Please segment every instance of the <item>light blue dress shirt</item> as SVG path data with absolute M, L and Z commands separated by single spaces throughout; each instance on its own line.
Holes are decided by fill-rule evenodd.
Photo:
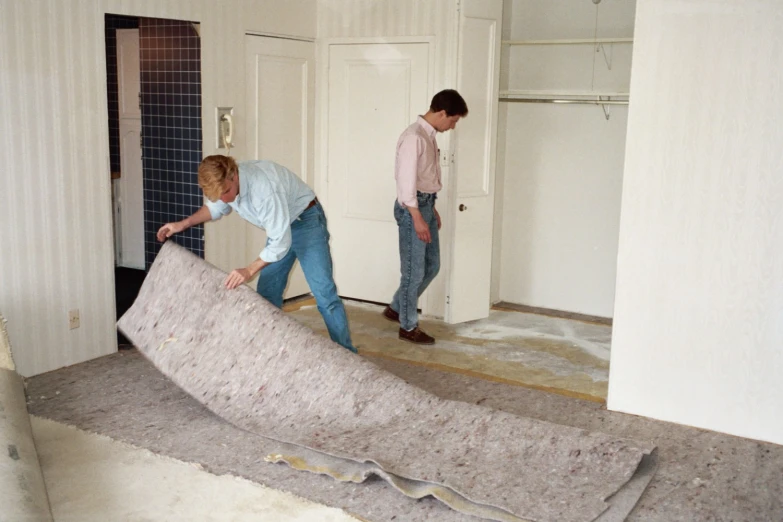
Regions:
M 260 253 L 259 258 L 269 263 L 279 261 L 287 254 L 291 246 L 291 225 L 308 206 L 315 196 L 311 188 L 295 174 L 286 168 L 271 161 L 238 162 L 239 174 L 239 192 L 234 202 L 226 203 L 220 200 L 213 202 L 207 200 L 206 205 L 210 212 L 212 221 L 217 220 L 235 210 L 243 219 L 265 230 L 268 238 L 266 245 Z

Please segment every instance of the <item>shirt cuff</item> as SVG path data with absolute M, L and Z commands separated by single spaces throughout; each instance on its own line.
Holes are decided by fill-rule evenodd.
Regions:
M 230 206 L 227 205 L 223 208 L 215 202 L 207 200 L 206 205 L 210 213 L 211 220 L 214 221 L 218 220 L 222 217 L 230 212 Z
M 281 253 L 279 253 L 272 251 L 268 248 L 264 248 L 259 255 L 262 260 L 268 263 L 272 263 L 276 262 L 280 260 L 287 254 L 287 250 Z

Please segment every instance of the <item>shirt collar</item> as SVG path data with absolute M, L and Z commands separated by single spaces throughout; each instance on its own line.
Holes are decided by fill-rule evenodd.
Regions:
M 239 181 L 239 191 L 236 198 L 235 202 L 238 203 L 241 201 L 242 197 L 248 193 L 248 182 L 246 174 L 241 172 L 241 167 L 240 169 L 238 165 Z
M 425 130 L 430 137 L 434 138 L 437 132 L 435 128 L 428 122 L 426 120 L 423 116 L 419 115 L 417 119 L 417 123 Z

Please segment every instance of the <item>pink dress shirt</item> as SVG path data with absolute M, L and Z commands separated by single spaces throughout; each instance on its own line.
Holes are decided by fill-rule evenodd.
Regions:
M 441 171 L 439 163 L 439 151 L 436 140 L 436 130 L 421 116 L 403 132 L 398 141 L 396 150 L 395 175 L 397 190 L 397 200 L 402 206 L 418 208 L 416 193 L 436 193 L 442 189 L 441 178 Z

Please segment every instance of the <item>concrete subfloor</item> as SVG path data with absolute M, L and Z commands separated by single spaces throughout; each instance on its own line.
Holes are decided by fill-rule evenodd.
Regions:
M 237 429 L 211 414 L 164 377 L 133 349 L 28 379 L 29 408 L 32 414 L 95 432 L 187 462 L 197 463 L 215 474 L 232 474 L 336 508 L 370 521 L 404 520 L 408 522 L 438 521 L 467 522 L 477 519 L 454 512 L 431 498 L 415 500 L 403 496 L 379 479 L 360 484 L 341 483 L 327 477 L 296 471 L 281 464 L 268 464 L 263 459 L 273 444 L 269 441 Z M 635 521 L 783 521 L 783 447 L 604 410 L 601 404 L 517 386 L 383 358 L 373 358 L 374 363 L 421 388 L 443 398 L 475 403 L 514 414 L 624 437 L 651 440 L 659 447 L 659 469 L 629 520 Z
M 436 338 L 436 345 L 421 347 L 397 339 L 398 326 L 381 316 L 382 306 L 345 300 L 353 340 L 362 355 L 367 357 L 395 359 L 422 366 L 464 374 L 600 402 L 605 401 L 608 387 L 609 349 L 611 338 L 611 326 L 507 310 L 492 310 L 487 319 L 452 325 L 434 319 L 422 318 L 420 324 L 422 329 Z M 285 307 L 294 318 L 323 335 L 327 335 L 326 328 L 313 300 L 304 300 Z

